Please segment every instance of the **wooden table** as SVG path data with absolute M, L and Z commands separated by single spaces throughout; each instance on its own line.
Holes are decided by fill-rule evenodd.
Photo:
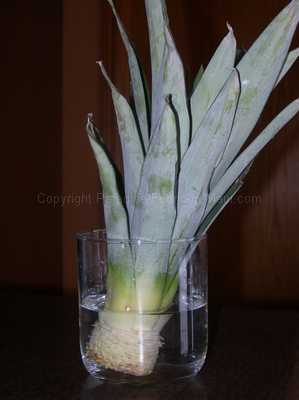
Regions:
M 210 311 L 212 323 L 208 360 L 202 372 L 197 378 L 180 383 L 168 383 L 159 387 L 135 387 L 101 384 L 88 376 L 81 364 L 79 352 L 77 324 L 77 307 L 75 298 L 6 291 L 1 293 L 0 358 L 1 365 L 0 400 L 73 400 L 77 399 L 84 400 L 166 400 L 170 399 L 189 400 L 299 400 L 299 312 L 295 310 L 281 309 L 225 308 Z

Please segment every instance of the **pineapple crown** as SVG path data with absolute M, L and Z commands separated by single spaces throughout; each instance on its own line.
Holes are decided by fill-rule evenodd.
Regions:
M 299 0 L 294 0 L 273 20 L 238 63 L 236 63 L 237 47 L 233 30 L 228 24 L 228 33 L 221 42 L 206 69 L 201 67 L 195 79 L 192 94 L 187 93 L 183 65 L 170 30 L 165 0 L 145 0 L 150 42 L 152 75 L 152 93 L 150 99 L 143 70 L 112 0 L 107 0 L 112 8 L 124 45 L 127 50 L 135 112 L 125 97 L 121 95 L 110 79 L 102 63 L 99 66 L 111 90 L 122 148 L 124 169 L 124 196 L 120 190 L 117 173 L 107 152 L 102 138 L 94 123 L 92 115 L 88 116 L 87 131 L 99 168 L 104 198 L 104 208 L 106 227 L 108 238 L 127 239 L 165 240 L 199 237 L 204 234 L 223 209 L 241 188 L 245 177 L 257 155 L 299 111 L 299 99 L 292 102 L 240 153 L 242 148 L 256 124 L 272 91 L 284 77 L 299 56 L 299 49 L 289 50 L 299 17 Z

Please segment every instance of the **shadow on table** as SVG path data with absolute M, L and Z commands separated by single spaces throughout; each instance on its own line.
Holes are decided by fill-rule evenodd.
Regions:
M 156 386 L 145 386 L 143 387 L 139 386 L 119 385 L 102 383 L 91 377 L 88 377 L 84 383 L 81 390 L 80 400 L 106 400 L 111 399 L 116 400 L 120 399 L 125 400 L 173 400 L 177 399 L 182 400 L 207 400 L 207 395 L 204 385 L 200 380 L 195 378 L 182 381 L 181 383 L 175 383 Z

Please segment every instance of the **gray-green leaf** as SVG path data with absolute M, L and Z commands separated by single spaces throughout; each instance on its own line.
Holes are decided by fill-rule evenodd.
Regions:
M 140 185 L 138 192 L 136 206 L 133 221 L 133 225 L 132 234 L 134 238 L 149 240 L 169 239 L 171 234 L 176 214 L 176 207 L 175 196 L 176 186 L 178 153 L 176 131 L 176 122 L 174 113 L 170 106 L 171 105 L 165 104 L 161 120 L 156 132 L 153 137 L 147 154 L 143 166 Z
M 163 56 L 165 49 L 165 34 L 164 36 L 165 27 L 169 24 L 167 13 L 165 0 L 145 0 L 145 4 L 147 16 L 148 23 L 150 44 L 151 52 L 152 74 L 152 84 L 153 88 L 157 86 L 158 77 L 162 64 Z
M 129 239 L 127 216 L 118 188 L 115 170 L 104 148 L 103 142 L 99 132 L 92 121 L 92 115 L 89 114 L 86 128 L 90 142 L 92 148 L 98 165 L 102 186 L 104 201 L 104 211 L 107 235 L 109 239 Z
M 137 193 L 140 182 L 141 171 L 144 159 L 143 149 L 133 113 L 130 106 L 127 101 L 117 90 L 109 78 L 105 69 L 102 63 L 99 63 L 101 70 L 111 89 L 113 101 L 117 118 L 119 133 L 121 141 L 124 167 L 124 178 L 126 199 L 126 203 L 129 215 L 130 226 L 131 226 L 135 207 Z
M 172 96 L 172 101 L 177 113 L 177 117 L 179 124 L 180 154 L 185 154 L 190 140 L 190 120 L 187 99 L 184 70 L 182 62 L 177 50 L 171 33 L 169 27 L 166 5 L 164 0 L 145 0 L 149 30 L 151 50 L 152 70 L 152 135 L 156 130 L 157 124 L 160 118 L 164 105 L 164 98 L 170 95 Z
M 195 77 L 193 85 L 193 90 L 192 94 L 195 91 L 199 83 L 202 78 L 204 73 L 204 69 L 203 65 L 201 65 Z
M 254 160 L 259 153 L 276 135 L 299 111 L 299 98 L 285 108 L 265 129 L 238 157 L 229 168 L 224 175 L 210 193 L 209 203 L 207 209 L 208 213 L 233 183 L 240 175 L 243 170 Z
M 147 89 L 144 75 L 137 56 L 135 51 L 129 39 L 122 22 L 116 11 L 113 0 L 107 0 L 111 6 L 116 19 L 119 30 L 128 54 L 130 73 L 131 78 L 133 95 L 137 116 L 142 137 L 143 145 L 146 152 L 149 145 L 149 103 L 147 95 Z
M 236 55 L 236 41 L 232 29 L 229 25 L 229 32 L 222 41 L 211 60 L 191 97 L 191 110 L 193 127 L 192 130 L 192 139 L 193 139 L 206 113 L 214 101 L 230 75 L 234 66 Z
M 288 52 L 298 21 L 299 14 L 298 0 L 293 0 L 274 20 L 266 29 L 244 56 L 237 67 L 240 73 L 242 86 L 240 100 L 232 133 L 222 161 L 216 170 L 212 182 L 212 188 L 217 183 L 238 153 L 250 134 L 257 122 L 272 91 L 276 83 L 287 57 Z
M 183 237 L 191 237 L 195 234 L 205 210 L 209 189 L 209 183 L 213 172 L 223 153 L 231 132 L 239 96 L 240 90 L 239 76 L 236 70 L 232 72 L 226 84 L 207 113 L 186 154 L 183 160 L 179 177 L 178 202 L 178 214 L 174 234 L 175 239 Z
M 201 225 L 197 234 L 200 237 L 205 234 L 213 223 L 223 210 L 231 201 L 243 186 L 243 181 L 242 179 L 238 179 L 218 201 L 206 216 L 203 220 Z

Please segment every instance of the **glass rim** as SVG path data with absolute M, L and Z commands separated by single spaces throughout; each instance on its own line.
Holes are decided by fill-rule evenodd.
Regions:
M 183 243 L 189 243 L 187 244 L 197 243 L 207 239 L 207 233 L 200 235 L 196 235 L 190 238 L 170 239 L 160 239 L 154 240 L 143 238 L 123 239 L 125 238 L 108 238 L 106 234 L 106 229 L 95 229 L 87 232 L 80 232 L 75 235 L 76 240 L 83 241 L 103 243 L 110 244 L 125 244 L 129 245 L 151 244 L 160 244 Z

